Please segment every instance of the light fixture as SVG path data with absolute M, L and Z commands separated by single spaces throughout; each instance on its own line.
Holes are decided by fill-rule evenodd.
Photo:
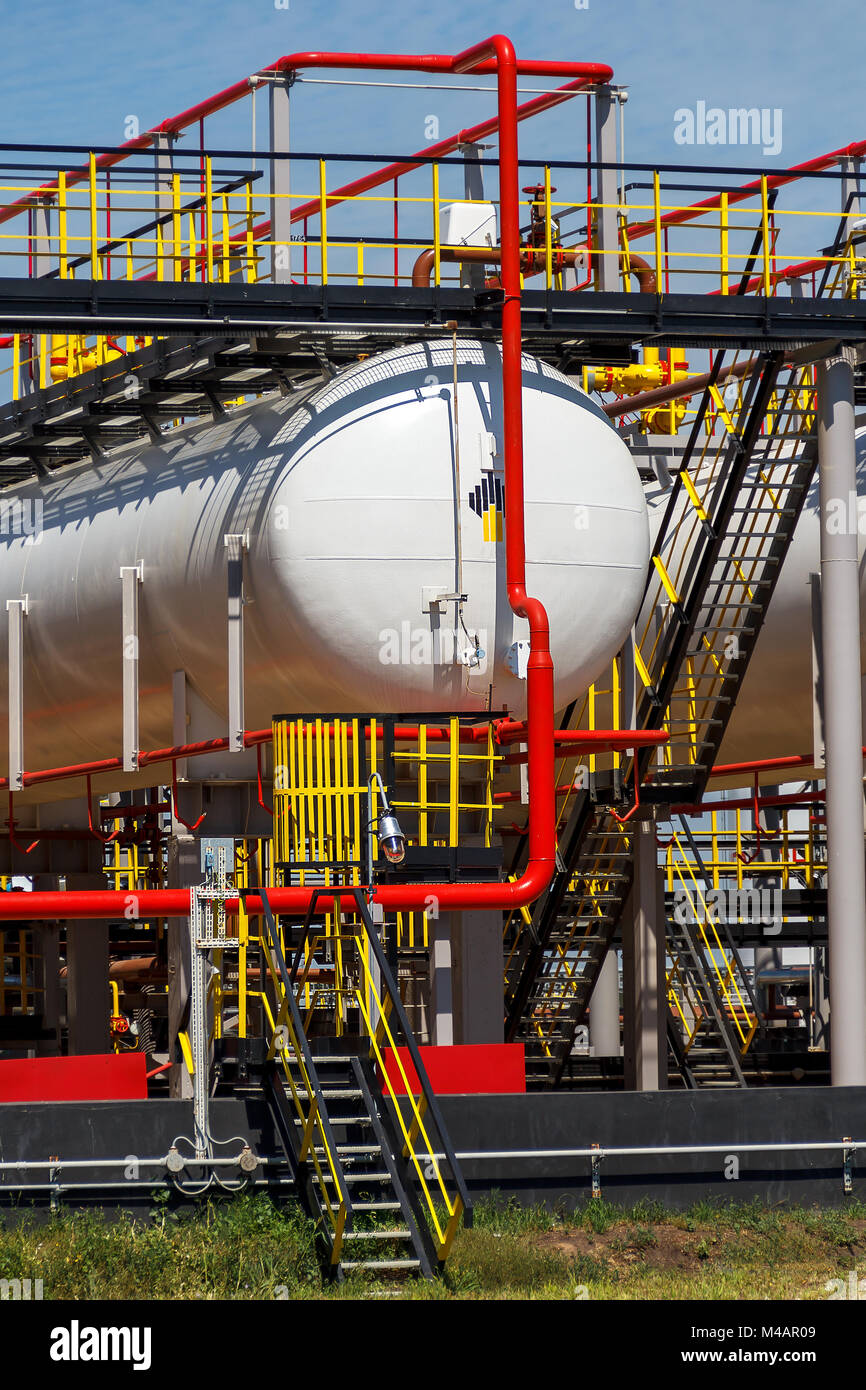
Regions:
M 369 780 L 368 795 L 371 803 L 373 783 L 378 782 L 382 805 L 382 809 L 377 824 L 376 832 L 380 847 L 389 863 L 394 864 L 402 863 L 405 858 L 406 848 L 406 839 L 397 819 L 391 809 L 380 773 L 372 773 Z
M 387 808 L 380 817 L 378 822 L 377 835 L 381 847 L 388 861 L 393 864 L 399 864 L 405 859 L 406 845 L 405 837 L 395 816 Z

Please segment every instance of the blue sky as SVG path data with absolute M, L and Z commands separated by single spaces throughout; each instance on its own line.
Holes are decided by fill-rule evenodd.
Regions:
M 26 5 L 7 8 L 4 30 L 4 80 L 0 93 L 4 141 L 121 142 L 125 117 L 132 114 L 146 127 L 267 64 L 279 55 L 308 48 L 452 52 L 499 28 L 512 38 L 520 55 L 607 61 L 615 68 L 615 80 L 628 85 L 627 154 L 633 159 L 679 161 L 685 152 L 673 142 L 674 110 L 704 100 L 708 105 L 778 107 L 783 111 L 784 144 L 778 162 L 788 164 L 866 136 L 866 105 L 862 97 L 862 4 L 857 0 L 826 0 L 818 7 L 799 0 L 728 0 L 722 5 L 695 4 L 693 0 L 588 0 L 588 9 L 576 9 L 574 0 L 549 0 L 543 5 L 438 0 L 436 4 L 377 5 L 330 0 L 329 4 L 276 0 L 138 0 L 134 3 L 70 5 L 67 0 L 30 0 Z M 323 88 L 310 84 L 295 103 L 293 140 L 303 147 L 404 152 L 423 145 L 425 115 L 438 114 L 443 132 L 486 115 L 491 99 L 481 95 Z M 523 151 L 571 155 L 570 142 L 581 143 L 578 104 L 541 118 L 523 133 Z M 210 138 L 245 144 L 250 132 L 234 113 L 214 122 Z M 702 162 L 755 163 L 751 151 L 704 148 Z

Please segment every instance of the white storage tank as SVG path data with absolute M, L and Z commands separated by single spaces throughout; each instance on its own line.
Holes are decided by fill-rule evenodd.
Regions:
M 172 744 L 172 674 L 179 670 L 227 731 L 226 534 L 247 533 L 245 630 L 246 726 L 265 727 L 274 713 L 509 709 L 519 717 L 525 711 L 525 682 L 519 674 L 527 623 L 514 617 L 507 602 L 502 517 L 503 463 L 500 351 L 495 344 L 459 344 L 457 411 L 452 398 L 452 345 L 417 343 L 358 362 L 324 385 L 287 397 L 271 396 L 211 423 L 178 428 L 157 445 L 119 448 L 107 462 L 82 464 L 15 493 L 32 510 L 35 534 L 0 537 L 0 599 L 29 596 L 25 630 L 25 768 L 33 770 L 121 753 L 121 566 L 143 565 L 140 607 L 141 748 Z M 628 450 L 599 408 L 565 376 L 529 357 L 524 359 L 527 591 L 542 598 L 549 611 L 558 707 L 580 694 L 608 663 L 631 628 L 645 581 L 650 539 L 643 490 Z M 43 796 L 57 798 L 63 784 L 52 784 Z M 4 681 L 0 728 L 6 737 Z

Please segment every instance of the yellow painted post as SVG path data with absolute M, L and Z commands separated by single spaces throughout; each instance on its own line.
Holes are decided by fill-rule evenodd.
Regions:
M 763 256 L 763 292 L 766 298 L 771 295 L 770 263 L 769 211 L 767 175 L 761 174 L 761 217 Z
M 249 181 L 246 186 L 246 275 L 248 283 L 254 283 L 256 279 L 256 266 L 253 231 L 254 225 L 252 191 L 252 185 Z
M 319 160 L 320 217 L 321 275 L 322 285 L 328 284 L 327 235 L 327 209 L 326 186 L 326 166 L 324 160 Z
M 441 267 L 440 262 L 441 246 L 439 216 L 439 166 L 435 162 L 432 167 L 433 191 L 432 199 L 433 203 L 433 238 L 434 260 L 434 285 L 438 287 L 441 282 Z
M 164 281 L 164 241 L 162 224 L 158 222 L 155 229 L 156 247 L 156 277 L 158 282 Z
M 89 220 L 91 276 L 93 280 L 99 280 L 98 233 L 97 210 L 96 167 L 96 157 L 92 151 L 89 155 Z
M 224 284 L 230 280 L 230 252 L 229 229 L 229 214 L 228 195 L 224 195 L 222 199 L 222 248 L 221 271 L 220 279 Z
M 659 174 L 657 170 L 653 173 L 654 228 L 655 256 L 655 262 L 657 286 L 657 294 L 661 295 L 663 291 L 663 259 L 661 221 L 660 186 Z
M 181 259 L 181 242 L 182 238 L 181 221 L 181 200 L 180 177 L 178 173 L 174 173 L 172 177 L 172 271 L 171 280 L 176 281 L 182 280 Z
M 195 218 L 194 213 L 190 213 L 188 218 L 189 238 L 189 280 L 194 283 L 197 279 L 197 264 L 196 259 L 198 250 L 197 237 L 195 227 Z
M 459 721 L 455 716 L 450 722 L 449 767 L 449 846 L 453 848 L 458 845 L 459 814 Z
M 12 399 L 17 401 L 19 399 L 20 385 L 20 335 L 16 333 L 13 337 L 12 381 Z
M 720 260 L 721 282 L 721 295 L 729 295 L 728 255 L 729 219 L 728 193 L 722 193 L 720 199 Z
M 213 281 L 213 200 L 212 177 L 212 161 L 210 156 L 206 156 L 205 163 L 205 189 L 206 211 L 205 225 L 206 233 L 206 275 L 208 284 Z
M 360 286 L 364 285 L 364 250 L 363 243 L 358 242 L 356 247 L 357 261 L 356 282 Z
M 552 286 L 552 238 L 551 215 L 551 189 L 550 168 L 546 164 L 544 172 L 545 208 L 545 271 L 546 289 L 550 290 Z
M 58 188 L 57 203 L 58 209 L 59 275 L 61 279 L 66 279 L 68 275 L 67 246 L 67 200 L 66 175 L 65 171 L 60 171 L 58 175 Z
M 126 277 L 128 281 L 132 281 L 134 277 L 134 265 L 132 243 L 129 239 L 126 242 Z M 132 353 L 135 349 L 134 336 L 127 335 L 125 341 L 125 348 L 127 353 Z

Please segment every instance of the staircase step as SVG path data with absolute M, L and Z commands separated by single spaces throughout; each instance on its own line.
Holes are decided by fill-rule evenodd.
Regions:
M 344 1270 L 360 1269 L 383 1270 L 401 1270 L 420 1269 L 420 1259 L 406 1259 L 404 1260 L 390 1260 L 376 1261 L 372 1260 L 350 1261 L 340 1261 L 340 1267 Z
M 373 1239 L 378 1240 L 404 1240 L 411 1239 L 411 1232 L 406 1228 L 388 1229 L 354 1230 L 344 1232 L 343 1241 L 348 1241 Z
M 353 1213 L 356 1213 L 401 1210 L 400 1202 L 396 1201 L 362 1202 L 353 1202 L 352 1207 Z

